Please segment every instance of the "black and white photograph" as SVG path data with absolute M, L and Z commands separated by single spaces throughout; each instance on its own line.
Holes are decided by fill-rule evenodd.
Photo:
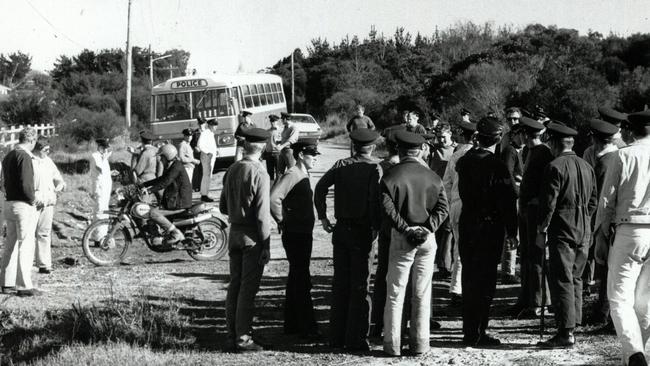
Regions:
M 281 0 L 0 0 L 0 366 L 27 365 L 229 365 L 282 366 L 369 365 L 648 366 L 650 353 L 650 2 L 639 0 Z

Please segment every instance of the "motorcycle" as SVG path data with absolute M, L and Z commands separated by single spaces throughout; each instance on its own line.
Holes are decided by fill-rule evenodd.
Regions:
M 149 219 L 148 215 L 151 208 L 148 191 L 139 189 L 133 185 L 119 187 L 113 194 L 115 203 L 106 214 L 107 218 L 98 219 L 90 224 L 83 234 L 82 245 L 85 256 L 94 264 L 100 266 L 106 266 L 118 264 L 124 259 L 133 239 L 142 239 L 147 247 L 153 251 L 161 253 L 177 250 L 184 250 L 194 259 L 199 261 L 220 259 L 226 254 L 228 241 L 227 224 L 220 216 L 218 209 L 209 207 L 205 204 L 197 204 L 188 209 L 176 210 L 162 210 L 163 214 L 184 234 L 186 240 L 176 243 L 168 243 L 164 232 L 154 221 Z

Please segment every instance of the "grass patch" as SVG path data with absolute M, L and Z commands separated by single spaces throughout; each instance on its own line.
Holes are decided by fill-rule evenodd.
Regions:
M 173 297 L 165 300 L 151 300 L 144 292 L 137 296 L 126 300 L 118 299 L 112 295 L 103 303 L 84 306 L 78 303 L 73 305 L 70 309 L 46 312 L 38 316 L 27 311 L 3 312 L 0 316 L 0 350 L 3 356 L 1 364 L 8 365 L 18 362 L 29 362 L 47 356 L 64 346 L 72 346 L 76 344 L 92 345 L 119 342 L 150 348 L 155 350 L 186 349 L 194 344 L 195 339 L 192 333 L 190 316 L 181 314 L 180 310 L 183 303 L 178 299 Z

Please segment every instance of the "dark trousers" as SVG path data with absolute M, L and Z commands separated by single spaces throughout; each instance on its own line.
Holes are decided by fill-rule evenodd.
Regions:
M 435 264 L 438 271 L 444 271 L 451 272 L 452 260 L 452 233 L 449 218 L 447 218 L 435 233 L 437 248 L 435 258 Z
M 279 174 L 277 174 L 278 162 L 279 153 L 265 152 L 264 154 L 264 158 L 266 163 L 267 171 L 271 180 L 273 181 L 276 177 L 276 175 L 279 179 Z
M 202 166 L 203 165 L 200 164 L 196 165 L 191 178 L 192 187 L 194 191 L 199 191 L 200 189 L 203 172 Z
M 317 332 L 317 324 L 315 318 L 313 304 L 310 291 L 312 287 L 309 267 L 312 249 L 312 233 L 282 232 L 282 241 L 287 257 L 289 264 L 289 271 L 286 288 L 286 294 L 284 308 L 284 330 L 286 334 L 308 334 Z
M 336 223 L 333 235 L 333 251 L 334 273 L 332 287 L 332 304 L 330 314 L 330 344 L 336 347 L 344 346 L 351 349 L 364 348 L 368 346 L 367 339 L 369 328 L 370 307 L 369 286 L 369 279 L 373 262 L 372 255 L 373 232 L 370 226 L 356 223 L 345 223 L 340 220 Z
M 383 318 L 386 299 L 386 293 L 387 289 L 386 278 L 388 270 L 390 239 L 390 230 L 388 234 L 380 232 L 378 237 L 377 260 L 377 264 L 374 283 L 372 302 L 372 309 L 371 320 L 375 327 L 380 330 L 383 329 Z
M 579 244 L 548 238 L 549 252 L 549 272 L 548 270 L 549 285 L 551 292 L 551 298 L 555 311 L 555 317 L 558 329 L 570 329 L 575 328 L 576 324 L 582 324 L 582 276 L 587 259 L 588 251 L 588 241 Z
M 459 250 L 460 257 L 463 268 L 461 276 L 462 286 L 462 311 L 464 340 L 475 342 L 485 333 L 488 326 L 490 309 L 496 289 L 497 277 L 497 267 L 499 263 L 503 247 L 504 230 L 502 225 L 492 224 L 494 225 L 472 223 L 464 224 L 461 219 L 460 227 Z
M 596 273 L 596 277 L 600 279 L 598 298 L 595 311 L 603 315 L 604 319 L 608 318 L 610 314 L 610 310 L 609 303 L 607 295 L 607 277 L 608 269 L 607 265 L 602 265 L 596 264 L 596 268 L 595 273 Z
M 521 307 L 538 307 L 542 306 L 542 286 L 547 286 L 547 282 L 542 284 L 542 277 L 545 254 L 545 250 L 540 248 L 536 245 L 537 225 L 537 205 L 527 205 L 521 209 L 519 217 L 520 258 L 521 262 L 521 291 L 519 299 Z

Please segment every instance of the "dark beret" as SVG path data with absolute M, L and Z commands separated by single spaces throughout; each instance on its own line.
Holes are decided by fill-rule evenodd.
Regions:
M 616 125 L 620 125 L 623 121 L 627 120 L 627 115 L 608 107 L 598 107 L 598 112 L 601 117 L 601 119 L 605 121 Z
M 245 110 L 241 112 L 241 115 L 244 117 L 252 115 L 253 114 L 249 111 Z
M 647 111 L 638 112 L 627 115 L 627 119 L 630 123 L 630 124 L 638 126 L 650 126 L 650 110 L 645 110 Z
M 269 120 L 272 122 L 276 121 L 280 119 L 280 117 L 274 114 L 272 114 L 268 116 Z
M 245 139 L 246 141 L 251 142 L 260 142 L 267 141 L 270 135 L 270 132 L 264 129 L 258 128 L 252 128 L 248 129 L 244 129 L 241 134 Z
M 293 149 L 294 153 L 301 152 L 308 155 L 320 155 L 320 152 L 317 150 L 318 140 L 314 138 L 312 139 L 304 139 L 292 144 L 291 148 Z
M 350 135 L 351 140 L 356 144 L 362 146 L 374 144 L 374 143 L 380 135 L 376 131 L 365 128 L 360 128 L 351 132 Z
M 193 134 L 191 129 L 187 128 L 182 130 L 182 134 L 185 136 L 191 136 Z
M 546 127 L 542 123 L 538 121 L 528 117 L 522 116 L 519 121 L 519 125 L 526 130 L 531 131 L 540 131 L 544 129 Z
M 218 122 L 216 118 L 212 118 L 212 119 L 207 120 L 207 124 L 210 125 L 218 125 Z
M 471 132 L 475 132 L 477 128 L 476 124 L 471 122 L 461 121 L 458 125 L 462 130 Z
M 291 115 L 285 112 L 281 112 L 280 118 L 281 117 L 283 119 L 290 119 L 291 117 Z
M 95 141 L 99 147 L 106 148 L 110 147 L 109 146 L 109 139 L 103 138 L 99 138 L 95 140 Z
M 564 138 L 565 137 L 572 137 L 577 135 L 577 131 L 567 126 L 563 123 L 558 121 L 551 121 L 547 126 L 547 133 L 552 137 Z
M 149 140 L 154 140 L 155 138 L 155 137 L 151 132 L 144 130 L 142 131 L 140 131 L 139 136 L 142 138 L 140 139 Z
M 613 124 L 597 119 L 590 119 L 589 124 L 590 130 L 595 134 L 606 136 L 611 136 L 615 134 L 619 131 L 619 128 Z
M 477 130 L 479 134 L 489 136 L 495 136 L 503 133 L 504 127 L 502 123 L 498 119 L 494 117 L 483 117 L 477 124 Z
M 395 132 L 395 139 L 398 146 L 402 148 L 416 148 L 421 146 L 425 141 L 425 136 L 403 130 Z

